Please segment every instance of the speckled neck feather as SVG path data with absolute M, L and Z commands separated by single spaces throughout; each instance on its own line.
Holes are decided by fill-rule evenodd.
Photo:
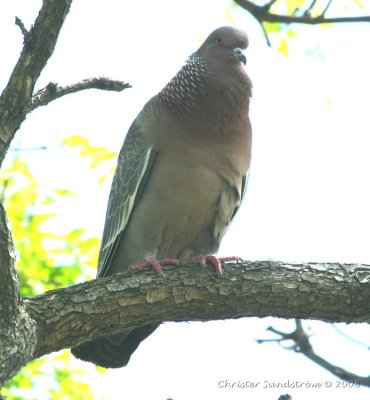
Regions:
M 181 112 L 190 112 L 197 108 L 198 102 L 205 90 L 207 79 L 210 74 L 206 64 L 201 56 L 196 53 L 193 53 L 182 68 L 163 89 L 159 94 L 159 96 L 164 103 L 169 107 L 173 109 L 174 108 Z

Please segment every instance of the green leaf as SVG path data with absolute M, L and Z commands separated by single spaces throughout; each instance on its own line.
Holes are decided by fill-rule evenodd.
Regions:
M 83 229 L 77 227 L 66 233 L 57 228 L 59 223 L 48 224 L 59 216 L 60 208 L 68 195 L 72 199 L 78 195 L 68 188 L 55 186 L 41 186 L 33 175 L 31 167 L 16 156 L 1 173 L 0 178 L 1 195 L 11 223 L 17 254 L 17 265 L 22 296 L 32 296 L 52 289 L 64 287 L 81 281 L 95 274 L 99 248 L 99 239 L 91 236 Z M 38 391 L 48 392 L 51 399 L 94 399 L 89 387 L 84 381 L 85 372 L 77 369 L 71 363 L 70 351 L 62 351 L 53 356 L 44 357 L 27 364 L 2 390 L 2 395 L 11 400 L 25 399 L 38 400 Z M 104 148 L 91 146 L 85 138 L 74 136 L 66 140 L 66 152 L 72 152 L 71 146 L 79 148 L 81 157 L 89 160 L 91 169 L 101 167 L 100 176 L 95 173 L 97 183 L 111 173 L 112 167 L 110 163 L 116 155 Z
M 286 39 L 282 39 L 278 48 L 278 51 L 286 56 L 288 56 L 288 47 Z
M 354 3 L 361 8 L 365 8 L 365 5 L 362 1 L 358 0 L 353 0 Z

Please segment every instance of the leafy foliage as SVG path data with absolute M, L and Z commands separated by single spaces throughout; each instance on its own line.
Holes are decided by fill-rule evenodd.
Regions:
M 52 289 L 68 286 L 86 278 L 91 278 L 93 269 L 97 263 L 99 240 L 94 237 L 90 237 L 84 229 L 76 228 L 63 233 L 63 216 L 58 214 L 58 208 L 65 198 L 73 198 L 77 195 L 67 188 L 40 185 L 31 172 L 30 167 L 20 156 L 23 152 L 19 151 L 0 177 L 1 190 L 0 194 L 10 220 L 17 251 L 17 264 L 22 296 L 33 296 Z M 2 389 L 2 395 L 11 400 L 32 399 L 41 400 L 40 392 L 48 399 L 94 399 L 88 383 L 84 382 L 85 371 L 77 370 L 69 351 L 63 351 L 56 354 L 38 359 L 30 363 Z M 99 167 L 108 172 L 106 162 L 116 155 L 105 148 L 92 146 L 87 139 L 75 135 L 65 140 L 66 152 L 71 152 L 71 147 L 79 147 L 81 158 L 89 160 L 89 167 L 95 170 Z M 99 183 L 106 177 L 100 170 Z
M 90 162 L 90 168 L 94 170 L 103 169 L 98 171 L 99 175 L 98 182 L 103 183 L 109 172 L 113 172 L 112 168 L 107 172 L 106 167 L 108 164 L 104 161 L 109 161 L 116 158 L 116 153 L 111 152 L 104 147 L 97 147 L 90 144 L 88 140 L 84 137 L 77 135 L 72 135 L 63 141 L 64 145 L 79 149 L 81 157 L 85 157 L 89 158 Z
M 273 14 L 288 16 L 303 16 L 308 15 L 314 18 L 326 15 L 328 10 L 335 9 L 335 14 L 340 15 L 349 16 L 357 13 L 361 14 L 365 7 L 365 3 L 360 0 L 349 0 L 345 2 L 332 2 L 329 0 L 314 1 L 310 0 L 279 0 L 272 2 L 269 11 Z M 300 29 L 298 24 L 293 25 L 275 22 L 261 22 L 268 43 L 273 43 L 273 47 L 279 49 L 277 50 L 285 56 L 288 56 L 289 46 L 290 40 L 296 37 Z M 317 28 L 322 30 L 326 29 L 332 24 L 323 24 Z M 256 4 L 261 5 L 259 1 L 255 1 Z M 270 2 L 262 2 L 266 5 Z M 306 27 L 303 29 L 311 29 Z

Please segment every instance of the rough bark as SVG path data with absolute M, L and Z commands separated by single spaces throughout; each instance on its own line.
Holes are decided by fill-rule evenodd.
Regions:
M 30 326 L 36 326 L 36 337 L 28 337 L 25 343 L 19 346 L 19 352 L 14 352 L 11 358 L 22 357 L 23 362 L 106 335 L 128 330 L 140 325 L 160 323 L 166 321 L 202 321 L 255 316 L 259 317 L 272 316 L 286 318 L 314 319 L 331 322 L 370 322 L 370 266 L 354 264 L 292 264 L 277 262 L 244 262 L 240 264 L 229 264 L 224 267 L 224 273 L 221 279 L 215 278 L 213 270 L 189 264 L 166 268 L 166 280 L 159 279 L 151 270 L 133 271 L 98 280 L 94 280 L 67 288 L 51 291 L 39 296 L 21 301 L 22 319 L 27 336 Z M 5 364 L 0 372 L 0 383 L 9 378 L 8 368 Z M 0 360 L 4 355 L 0 348 Z
M 15 252 L 11 234 L 8 228 L 8 222 L 3 208 L 0 204 L 0 295 L 0 386 L 8 378 L 16 374 L 18 370 L 32 358 L 35 352 L 37 342 L 36 331 L 36 321 L 31 318 L 19 296 L 19 291 L 18 280 L 15 265 Z
M 71 6 L 72 0 L 61 0 L 57 1 L 49 0 L 44 0 L 43 5 L 32 29 L 28 32 L 18 18 L 16 22 L 20 27 L 24 37 L 24 44 L 23 49 L 16 65 L 12 73 L 9 81 L 0 98 L 0 165 L 4 158 L 11 141 L 28 113 L 28 109 L 32 96 L 36 82 L 40 74 L 54 50 L 58 35 Z

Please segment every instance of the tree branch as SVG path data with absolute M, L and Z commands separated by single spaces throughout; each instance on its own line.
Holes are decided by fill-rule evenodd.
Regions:
M 15 266 L 15 249 L 5 212 L 5 210 L 0 202 L 0 277 L 1 275 L 0 284 L 0 309 L 5 309 L 10 311 L 9 316 L 17 313 L 19 300 L 19 290 L 18 279 Z M 8 317 L 4 314 L 4 318 Z
M 64 86 L 59 86 L 55 83 L 51 82 L 44 88 L 35 93 L 32 97 L 32 99 L 27 112 L 29 112 L 40 106 L 44 106 L 50 103 L 50 102 L 68 94 L 74 93 L 88 89 L 96 89 L 121 92 L 120 91 L 131 87 L 131 85 L 122 81 L 114 80 L 104 77 L 97 77 L 93 78 L 85 79 L 80 82 Z
M 306 15 L 310 16 L 312 11 L 315 7 L 316 4 L 318 0 L 312 0 L 311 4 L 308 6 L 304 13 L 304 15 Z
M 0 164 L 2 163 L 6 152 L 14 135 L 27 115 L 29 103 L 30 103 L 35 84 L 40 74 L 54 50 L 57 39 L 65 18 L 69 11 L 72 1 L 70 0 L 61 0 L 57 1 L 49 0 L 44 0 L 42 7 L 32 29 L 26 34 L 23 49 L 15 67 L 12 73 L 9 81 L 0 98 Z M 20 25 L 23 35 L 26 31 L 22 23 L 16 22 L 19 27 Z
M 321 14 L 321 17 L 324 17 L 332 2 L 332 0 L 328 0 L 328 2 L 326 6 L 324 8 Z
M 370 22 L 370 16 L 341 17 L 326 18 L 325 15 L 327 8 L 331 3 L 329 2 L 324 12 L 317 16 L 312 16 L 310 12 L 299 15 L 287 15 L 277 14 L 270 12 L 271 2 L 270 2 L 263 6 L 257 5 L 251 1 L 247 0 L 235 0 L 233 1 L 243 8 L 255 17 L 259 23 L 267 22 L 288 24 L 295 23 L 315 25 L 320 24 L 342 23 L 357 22 Z M 311 12 L 312 5 L 308 8 Z
M 4 371 L 5 377 L 9 378 L 17 373 L 20 368 L 33 358 L 37 342 L 36 331 L 36 323 L 25 311 L 23 304 L 20 299 L 18 280 L 15 264 L 15 251 L 5 212 L 0 203 L 0 308 L 1 323 L 0 324 L 0 388 L 1 386 Z
M 280 336 L 278 339 L 266 339 L 268 340 L 261 339 L 256 342 L 261 343 L 274 341 L 281 342 L 286 340 L 293 341 L 294 345 L 290 349 L 296 352 L 304 355 L 309 359 L 339 378 L 348 381 L 364 386 L 370 387 L 370 377 L 365 377 L 354 374 L 342 368 L 330 363 L 326 360 L 316 354 L 309 340 L 309 335 L 304 331 L 301 320 L 296 320 L 296 329 L 290 333 L 284 333 L 270 326 L 268 330 Z
M 28 332 L 28 326 L 36 326 L 37 337 L 30 337 L 26 344 L 34 350 L 12 355 L 12 360 L 26 353 L 29 361 L 48 353 L 71 347 L 96 338 L 130 330 L 134 327 L 168 321 L 202 321 L 222 319 L 232 319 L 251 316 L 314 319 L 331 322 L 370 322 L 370 266 L 354 264 L 291 264 L 276 262 L 244 262 L 240 264 L 228 264 L 221 279 L 215 278 L 213 270 L 186 263 L 181 267 L 166 267 L 166 281 L 156 276 L 151 270 L 131 271 L 69 287 L 48 292 L 39 296 L 25 299 L 19 304 L 29 322 L 27 326 L 23 321 L 20 327 Z M 5 364 L 0 370 L 0 384 L 10 377 Z M 4 350 L 0 346 L 0 360 Z
M 213 277 L 207 269 L 189 264 L 181 267 L 172 267 L 167 271 L 165 282 L 153 275 L 153 271 L 126 272 L 107 278 L 94 280 L 67 288 L 52 291 L 25 301 L 31 317 L 36 321 L 39 329 L 39 339 L 35 356 L 77 345 L 87 340 L 130 329 L 134 326 L 160 323 L 166 321 L 183 321 L 237 318 L 249 316 L 271 316 L 287 318 L 306 318 L 334 322 L 370 322 L 370 266 L 327 264 L 286 264 L 275 262 L 246 262 L 241 265 L 229 263 L 224 269 L 224 275 L 220 280 Z

